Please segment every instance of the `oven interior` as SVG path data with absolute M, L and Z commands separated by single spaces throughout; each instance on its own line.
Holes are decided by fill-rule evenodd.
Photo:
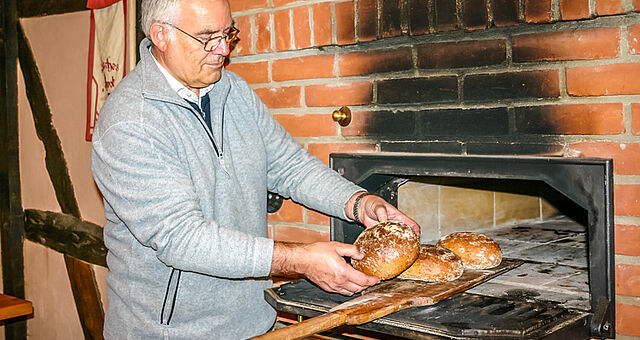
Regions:
M 467 230 L 480 232 L 496 240 L 502 248 L 504 257 L 525 261 L 519 267 L 432 306 L 405 309 L 359 327 L 391 336 L 419 339 L 452 338 L 584 339 L 592 337 L 614 338 L 613 246 L 612 164 L 610 160 L 532 157 L 501 157 L 439 156 L 416 154 L 377 153 L 373 154 L 331 154 L 331 166 L 344 176 L 397 206 L 422 225 L 421 243 L 433 243 L 450 232 Z M 350 298 L 324 292 L 306 281 L 301 280 L 275 288 L 272 296 L 266 298 L 279 310 L 307 316 L 315 316 Z M 331 240 L 353 243 L 363 228 L 338 219 L 331 219 Z M 532 208 L 535 218 L 512 220 L 497 212 L 498 202 L 506 202 L 514 199 L 519 210 Z M 494 206 L 493 216 L 475 212 L 476 207 L 485 204 Z M 541 203 L 527 208 L 519 207 L 536 200 Z

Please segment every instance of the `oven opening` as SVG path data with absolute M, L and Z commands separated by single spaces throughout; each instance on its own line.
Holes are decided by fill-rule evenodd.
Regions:
M 421 225 L 421 243 L 432 243 L 452 232 L 471 231 L 482 233 L 496 240 L 502 248 L 504 258 L 522 261 L 521 265 L 474 287 L 430 306 L 404 309 L 357 327 L 397 338 L 425 339 L 571 339 L 610 338 L 615 335 L 613 256 L 613 211 L 612 160 L 547 157 L 479 156 L 454 156 L 402 153 L 378 153 L 374 154 L 331 154 L 331 166 L 344 176 L 400 208 Z M 315 316 L 349 299 L 333 294 L 327 294 L 310 284 L 298 282 L 277 288 L 267 300 L 279 310 L 306 316 Z M 331 239 L 353 244 L 363 227 L 334 218 L 331 222 Z

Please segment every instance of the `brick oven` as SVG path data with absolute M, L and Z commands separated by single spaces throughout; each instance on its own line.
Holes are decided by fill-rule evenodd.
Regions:
M 412 153 L 475 157 L 486 156 L 576 158 L 604 158 L 613 159 L 613 185 L 615 304 L 615 330 L 617 339 L 640 339 L 640 118 L 640 0 L 265 0 L 231 1 L 233 15 L 242 34 L 227 67 L 247 79 L 274 115 L 310 152 L 329 164 L 329 153 Z M 269 216 L 270 235 L 278 240 L 307 242 L 331 239 L 330 218 L 286 200 L 280 209 Z M 353 113 L 351 124 L 343 127 L 332 121 L 331 113 L 344 105 Z M 515 222 L 505 216 L 519 215 L 511 210 L 491 219 L 492 227 Z M 553 205 L 553 201 L 539 205 L 539 212 Z M 418 180 L 405 187 L 425 185 Z M 399 197 L 402 201 L 404 188 L 400 186 Z

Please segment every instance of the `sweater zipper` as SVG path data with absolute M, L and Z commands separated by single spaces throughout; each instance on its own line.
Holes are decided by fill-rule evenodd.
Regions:
M 192 109 L 191 111 L 196 117 L 207 134 L 211 142 L 222 169 L 227 175 L 229 174 L 226 168 L 223 155 L 224 149 L 224 142 L 223 138 L 224 128 L 224 111 L 223 109 L 221 120 L 221 135 L 220 137 L 221 141 L 221 146 L 219 150 L 214 140 L 212 132 L 208 128 L 202 117 L 201 112 L 196 112 Z

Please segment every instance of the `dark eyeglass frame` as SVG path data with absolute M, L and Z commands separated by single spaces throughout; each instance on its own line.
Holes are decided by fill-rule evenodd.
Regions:
M 173 24 L 166 22 L 162 22 L 162 23 L 172 27 L 183 33 L 188 36 L 202 44 L 205 52 L 210 52 L 214 50 L 219 47 L 223 38 L 227 44 L 229 44 L 237 39 L 239 31 L 236 27 L 231 27 L 228 33 L 218 36 L 212 37 L 204 41 L 203 40 L 192 35 Z

